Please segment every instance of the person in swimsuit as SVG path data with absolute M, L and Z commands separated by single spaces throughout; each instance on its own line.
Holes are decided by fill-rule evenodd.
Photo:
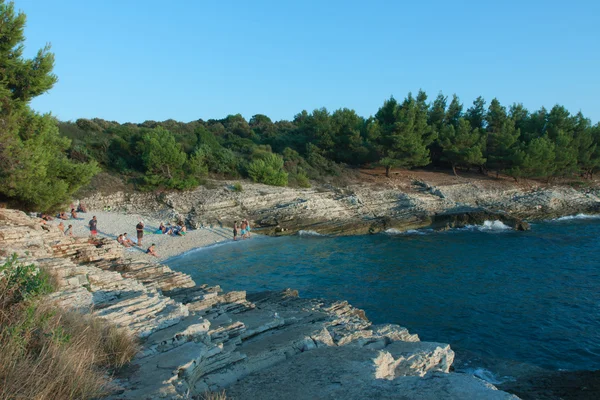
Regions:
M 68 236 L 72 237 L 73 235 L 73 230 L 72 225 L 69 225 L 67 229 L 64 233 L 67 237 Z
M 64 234 L 65 228 L 63 221 L 60 221 L 60 223 L 58 225 L 59 230 Z
M 92 237 L 96 237 L 97 235 L 97 220 L 96 216 L 92 216 L 94 217 L 89 221 L 89 226 Z
M 243 219 L 240 226 L 240 229 L 241 227 L 240 234 L 243 240 L 244 239 L 246 238 L 246 231 L 247 225 L 245 221 Z
M 155 251 L 155 244 L 153 244 L 147 249 L 146 253 L 156 257 L 159 257 Z
M 234 221 L 233 230 L 233 240 L 235 241 L 237 240 L 238 230 L 238 226 L 237 221 Z
M 247 219 L 244 219 L 244 220 L 246 224 L 246 237 L 249 238 L 250 238 L 250 234 L 251 228 L 249 223 Z

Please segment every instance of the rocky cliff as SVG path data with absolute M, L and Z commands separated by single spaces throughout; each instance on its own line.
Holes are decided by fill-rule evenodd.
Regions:
M 310 189 L 281 188 L 244 182 L 242 192 L 235 192 L 232 182 L 214 181 L 211 188 L 203 187 L 187 192 L 168 192 L 157 194 L 128 194 L 121 192 L 105 195 L 98 194 L 82 199 L 89 208 L 100 210 L 107 206 L 122 211 L 159 215 L 163 218 L 184 220 L 193 228 L 216 224 L 231 226 L 234 220 L 248 218 L 265 234 L 292 234 L 304 229 L 326 234 L 356 234 L 375 233 L 389 229 L 406 230 L 427 227 L 442 229 L 480 224 L 487 220 L 499 220 L 518 230 L 529 229 L 522 219 L 545 219 L 579 213 L 600 213 L 600 190 L 563 187 L 518 186 L 504 183 L 498 184 L 490 180 L 457 180 L 437 185 L 421 179 L 409 178 L 398 181 L 382 181 L 354 183 L 341 188 L 324 184 Z
M 400 325 L 373 325 L 362 312 L 343 301 L 335 302 L 301 298 L 293 291 L 248 295 L 244 292 L 223 293 L 220 288 L 196 284 L 189 276 L 173 271 L 165 265 L 126 259 L 116 241 L 102 240 L 93 244 L 86 239 L 66 237 L 54 227 L 43 225 L 39 219 L 28 217 L 19 211 L 0 209 L 0 259 L 16 252 L 23 260 L 42 266 L 57 276 L 62 288 L 48 298 L 61 307 L 94 314 L 130 331 L 142 340 L 143 349 L 135 358 L 129 374 L 114 382 L 118 385 L 111 399 L 184 398 L 210 391 L 225 389 L 232 398 L 241 399 L 295 398 L 300 399 L 331 398 L 363 398 L 368 397 L 426 399 L 501 399 L 516 398 L 473 376 L 449 372 L 455 355 L 448 344 L 423 342 Z

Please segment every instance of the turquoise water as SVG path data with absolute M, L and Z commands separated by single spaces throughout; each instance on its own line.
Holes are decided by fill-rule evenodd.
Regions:
M 493 371 L 500 362 L 514 362 L 556 370 L 600 369 L 600 218 L 570 218 L 535 224 L 530 232 L 513 232 L 497 224 L 438 233 L 428 231 L 351 237 L 324 237 L 307 234 L 294 237 L 252 239 L 198 250 L 168 261 L 170 267 L 190 274 L 198 283 L 219 284 L 226 290 L 258 291 L 290 288 L 299 289 L 301 297 L 320 297 L 346 300 L 365 311 L 374 323 L 395 323 L 406 327 L 424 340 L 450 343 L 457 354 L 460 366 L 484 367 Z

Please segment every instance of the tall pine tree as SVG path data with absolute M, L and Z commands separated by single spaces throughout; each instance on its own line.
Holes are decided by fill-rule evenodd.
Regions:
M 59 206 L 69 200 L 71 195 L 80 187 L 88 183 L 93 175 L 99 171 L 96 163 L 77 163 L 67 158 L 66 152 L 70 145 L 70 140 L 60 136 L 55 118 L 48 114 L 42 116 L 29 108 L 30 100 L 52 88 L 57 79 L 52 72 L 54 64 L 54 55 L 49 52 L 49 46 L 39 51 L 33 59 L 23 58 L 25 17 L 24 13 L 15 13 L 14 4 L 0 0 L 0 197 L 19 207 L 47 211 Z

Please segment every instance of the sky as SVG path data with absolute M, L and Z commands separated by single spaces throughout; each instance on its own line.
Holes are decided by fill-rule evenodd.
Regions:
M 59 80 L 52 90 L 31 102 L 35 111 L 50 112 L 63 121 L 97 117 L 122 123 L 172 119 L 185 122 L 200 119 L 219 119 L 238 112 L 247 119 L 262 113 L 274 120 L 290 120 L 302 110 L 351 108 L 364 117 L 372 116 L 390 95 L 399 100 L 423 88 L 431 101 L 441 92 L 448 96 L 456 93 L 467 108 L 478 95 L 488 100 L 498 98 L 503 105 L 522 103 L 530 110 L 562 104 L 573 113 L 580 111 L 595 123 L 600 120 L 600 0 L 529 0 L 465 1 L 457 0 L 387 1 L 319 0 L 290 1 L 124 0 L 15 0 L 15 7 L 27 14 L 26 55 L 31 57 L 48 42 L 56 58 L 54 71 Z

